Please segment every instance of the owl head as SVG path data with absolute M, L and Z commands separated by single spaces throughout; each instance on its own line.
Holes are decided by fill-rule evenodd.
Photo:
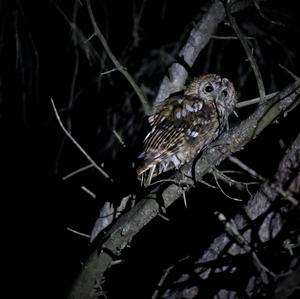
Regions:
M 227 78 L 221 78 L 220 76 L 213 74 L 209 74 L 194 78 L 185 91 L 185 95 L 197 97 L 203 100 L 210 101 L 215 101 L 217 106 L 222 107 L 227 110 L 228 114 L 232 112 L 236 104 L 237 100 L 237 94 L 233 85 Z

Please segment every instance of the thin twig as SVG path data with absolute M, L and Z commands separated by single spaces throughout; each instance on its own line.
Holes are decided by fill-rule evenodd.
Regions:
M 224 4 L 226 13 L 230 23 L 238 38 L 239 38 L 248 58 L 255 75 L 259 93 L 261 99 L 265 98 L 265 90 L 263 82 L 262 77 L 257 64 L 254 58 L 251 50 L 248 44 L 246 39 L 239 28 L 234 17 L 232 16 L 230 6 L 232 5 L 228 3 Z
M 211 37 L 212 39 L 221 40 L 237 40 L 240 39 L 236 36 L 226 36 L 212 35 Z M 254 37 L 250 37 L 246 36 L 245 39 L 254 40 L 256 39 Z
M 232 156 L 228 158 L 230 161 L 238 166 L 242 169 L 244 170 L 252 176 L 259 179 L 259 180 L 264 181 L 267 179 L 263 177 L 263 176 L 259 174 L 254 170 L 252 169 L 240 160 L 235 157 Z M 298 203 L 298 201 L 290 194 L 282 189 L 281 187 L 277 186 L 276 187 L 276 191 L 285 199 L 290 201 L 293 205 L 297 205 Z
M 225 174 L 225 171 L 220 171 L 216 168 L 215 167 L 214 172 L 218 177 L 220 179 L 225 182 L 231 187 L 232 185 L 237 186 L 235 187 L 239 190 L 243 190 L 246 189 L 250 196 L 253 194 L 249 193 L 248 186 L 251 185 L 256 185 L 260 183 L 258 182 L 246 182 L 238 181 L 230 177 Z
M 90 235 L 83 233 L 77 231 L 68 227 L 67 226 L 67 230 L 78 235 L 88 238 L 90 238 Z
M 278 66 L 289 74 L 295 81 L 298 80 L 299 77 L 297 76 L 292 72 L 284 66 L 281 64 L 278 65 Z
M 60 126 L 66 135 L 74 144 L 83 154 L 90 162 L 106 179 L 110 179 L 111 183 L 112 182 L 112 178 L 98 165 L 97 164 L 86 152 L 80 145 L 72 136 L 64 126 L 60 118 L 53 100 L 51 97 L 51 102 L 55 115 Z
M 141 5 L 139 11 L 137 11 L 136 4 L 133 7 L 133 25 L 132 32 L 133 42 L 131 47 L 133 48 L 137 48 L 139 45 L 139 43 L 142 38 L 141 39 L 139 32 L 140 34 L 141 28 L 142 28 L 140 23 L 141 23 L 142 16 L 146 5 L 147 0 L 144 0 Z
M 96 34 L 94 33 L 92 34 L 91 35 L 91 36 L 87 38 L 84 42 L 85 43 L 89 42 L 95 35 L 96 37 Z
M 272 20 L 264 14 L 260 6 L 259 1 L 255 0 L 254 1 L 253 0 L 254 4 L 254 5 L 258 11 L 261 17 L 267 21 L 275 25 L 281 26 L 282 27 L 286 27 L 286 24 L 285 24 L 281 22 Z
M 120 63 L 112 52 L 96 21 L 91 5 L 90 0 L 86 1 L 89 14 L 92 24 L 96 34 L 109 57 L 115 66 L 120 72 L 127 80 L 133 88 L 141 102 L 143 108 L 146 115 L 150 113 L 150 108 L 148 103 L 142 91 L 129 73 Z
M 160 279 L 154 292 L 151 298 L 151 299 L 155 299 L 158 298 L 159 292 L 163 284 L 170 272 L 176 265 L 175 264 L 171 266 L 164 270 L 164 272 Z M 187 256 L 178 261 L 177 264 L 178 264 L 190 258 L 191 257 Z
M 94 193 L 87 188 L 88 187 L 82 186 L 81 185 L 81 189 L 89 195 L 94 199 L 96 198 L 96 197 L 95 193 Z
M 95 165 L 91 164 L 89 164 L 87 165 L 82 167 L 68 174 L 63 177 L 62 176 L 62 180 L 64 180 L 68 179 L 73 176 L 77 174 L 93 167 Z
M 117 130 L 113 130 L 113 134 L 115 135 L 117 139 L 120 143 L 122 146 L 123 147 L 124 147 L 125 149 L 126 145 L 122 138 L 116 131 Z
M 170 272 L 175 266 L 176 265 L 171 265 L 173 266 L 168 267 L 164 272 L 160 279 L 156 288 L 151 298 L 151 299 L 155 299 L 159 297 L 158 296 L 160 291 L 160 289 Z
M 117 68 L 113 68 L 113 69 L 103 72 L 100 73 L 100 76 L 106 75 L 116 71 L 120 71 L 121 70 Z
M 183 190 L 182 193 L 184 204 L 186 209 L 187 209 L 187 205 L 186 196 L 185 190 Z
M 230 160 L 228 161 L 230 161 L 248 173 L 253 177 L 258 179 L 262 181 L 264 181 L 266 180 L 263 176 L 259 174 L 254 170 L 248 166 L 236 157 L 231 156 L 227 158 Z
M 234 220 L 233 219 L 229 220 L 227 220 L 224 214 L 217 212 L 218 219 L 223 223 L 228 234 L 229 233 L 235 239 L 236 243 L 252 256 L 254 264 L 261 275 L 261 278 L 264 279 L 265 277 L 265 273 L 269 273 L 272 277 L 276 277 L 276 274 L 274 273 L 263 264 L 260 260 L 257 255 L 252 248 L 250 244 L 240 232 L 238 226 Z
M 241 108 L 258 103 L 262 101 L 265 101 L 270 99 L 279 93 L 277 92 L 273 92 L 273 93 L 266 95 L 261 101 L 261 98 L 260 97 L 249 100 L 244 101 L 237 103 L 236 108 Z
M 94 33 L 88 38 L 86 38 L 86 37 L 83 33 L 76 25 L 76 24 L 71 21 L 60 7 L 55 1 L 52 1 L 52 5 L 54 5 L 54 6 L 68 24 L 73 31 L 76 32 L 80 40 L 80 44 L 79 42 L 78 45 L 84 44 L 86 46 L 89 42 L 95 35 L 95 33 Z M 100 62 L 102 61 L 101 58 L 92 46 L 93 45 L 89 44 L 89 53 L 92 52 L 92 55 L 97 58 Z M 87 59 L 89 56 L 91 55 L 87 55 Z M 85 49 L 84 52 L 86 52 Z
M 213 176 L 218 187 L 223 195 L 230 199 L 234 200 L 235 201 L 242 201 L 242 200 L 238 198 L 232 197 L 230 195 L 226 194 L 226 193 L 220 185 L 218 181 L 218 179 L 215 173 L 215 171 L 213 171 Z

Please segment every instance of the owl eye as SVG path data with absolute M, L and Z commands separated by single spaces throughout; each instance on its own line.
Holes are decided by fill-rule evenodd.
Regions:
M 228 94 L 229 93 L 225 90 L 223 90 L 222 93 L 223 97 L 226 98 Z
M 204 90 L 205 90 L 205 92 L 209 93 L 213 91 L 213 87 L 211 85 L 207 85 Z

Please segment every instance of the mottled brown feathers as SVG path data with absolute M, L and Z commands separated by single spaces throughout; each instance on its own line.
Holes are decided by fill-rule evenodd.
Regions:
M 153 177 L 172 168 L 178 168 L 182 165 L 190 160 L 220 134 L 228 121 L 228 117 L 235 107 L 236 101 L 236 93 L 233 84 L 227 79 L 213 74 L 210 74 L 193 79 L 181 96 L 172 96 L 162 102 L 155 105 L 153 113 L 148 119 L 152 130 L 145 136 L 143 151 L 138 158 L 139 165 L 137 169 L 138 176 L 146 186 L 150 184 Z

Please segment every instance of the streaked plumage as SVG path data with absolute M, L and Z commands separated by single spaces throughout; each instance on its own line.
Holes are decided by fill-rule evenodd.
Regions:
M 138 176 L 146 186 L 150 184 L 153 177 L 172 168 L 178 168 L 193 158 L 220 134 L 228 121 L 228 117 L 235 107 L 237 96 L 233 84 L 227 79 L 213 74 L 209 74 L 204 76 L 198 77 L 192 80 L 182 95 L 171 96 L 162 102 L 154 106 L 153 114 L 149 116 L 149 122 L 152 129 L 145 138 L 143 151 L 138 158 L 139 166 L 137 169 Z

